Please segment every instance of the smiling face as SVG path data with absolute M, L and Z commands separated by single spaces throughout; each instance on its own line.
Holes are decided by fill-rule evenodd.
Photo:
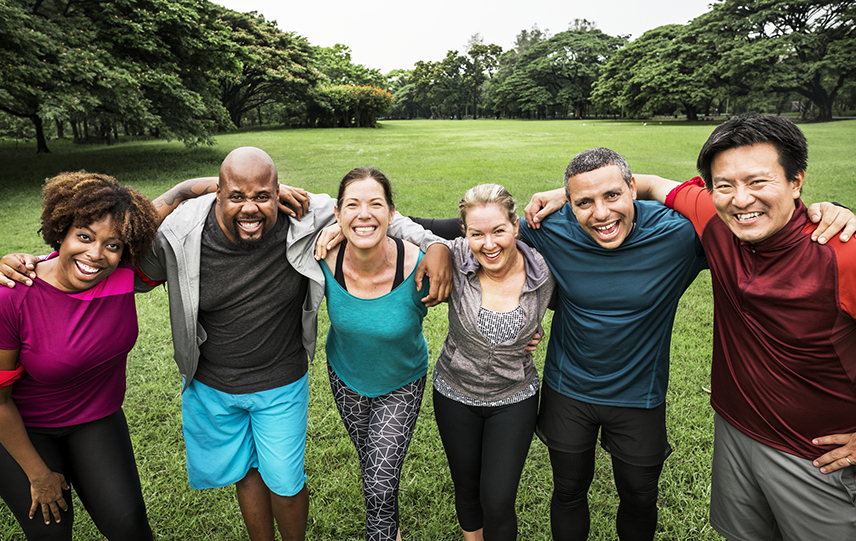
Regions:
M 493 203 L 472 207 L 466 214 L 465 232 L 470 248 L 483 270 L 493 274 L 500 274 L 511 267 L 516 261 L 518 252 L 516 244 L 516 238 L 519 227 L 519 220 L 512 224 L 509 220 L 507 211 L 500 204 Z
M 59 288 L 68 292 L 80 292 L 92 288 L 114 271 L 120 263 L 125 245 L 114 226 L 113 217 L 109 216 L 82 227 L 71 227 L 59 247 L 55 277 L 55 281 Z
M 799 198 L 805 172 L 798 172 L 795 180 L 789 182 L 781 165 L 775 146 L 766 143 L 728 149 L 716 155 L 711 162 L 712 198 L 718 214 L 736 237 L 745 242 L 755 243 L 765 240 L 779 231 L 789 222 L 795 209 L 794 201 Z
M 605 248 L 612 249 L 620 246 L 632 230 L 634 219 L 634 201 L 636 197 L 635 179 L 631 178 L 630 186 L 625 182 L 619 166 L 609 165 L 587 172 L 578 174 L 568 178 L 566 187 L 570 204 L 580 226 L 599 244 Z
M 218 222 L 227 239 L 247 250 L 257 246 L 264 234 L 273 228 L 277 220 L 278 210 L 276 199 L 278 191 L 278 185 L 275 174 L 268 168 L 241 167 L 228 169 L 222 172 L 217 193 L 217 205 L 215 213 Z
M 383 186 L 373 178 L 352 181 L 345 188 L 335 210 L 336 215 L 343 234 L 349 244 L 355 248 L 367 249 L 378 245 L 386 236 L 388 227 L 393 217 L 394 209 L 388 203 Z

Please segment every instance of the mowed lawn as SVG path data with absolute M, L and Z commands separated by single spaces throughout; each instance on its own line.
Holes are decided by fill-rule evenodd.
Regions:
M 196 176 L 215 176 L 221 159 L 233 148 L 252 144 L 266 150 L 277 163 L 281 182 L 333 195 L 342 176 L 353 167 L 367 165 L 382 169 L 393 182 L 398 210 L 405 214 L 438 217 L 455 216 L 458 201 L 468 187 L 489 181 L 503 184 L 517 197 L 520 214 L 533 192 L 560 187 L 565 166 L 578 151 L 604 145 L 625 155 L 633 171 L 682 180 L 694 177 L 697 152 L 715 125 L 680 122 L 546 121 L 481 120 L 477 121 L 383 121 L 378 129 L 282 130 L 243 131 L 220 136 L 215 147 L 188 149 L 177 143 L 123 141 L 113 146 L 77 146 L 63 141 L 50 142 L 51 155 L 33 155 L 34 144 L 0 140 L 0 254 L 18 251 L 44 253 L 47 249 L 38 235 L 41 181 L 61 171 L 82 169 L 110 174 L 154 198 L 176 182 Z M 152 526 L 159 540 L 228 540 L 247 539 L 232 487 L 194 492 L 187 485 L 181 429 L 180 378 L 173 362 L 165 290 L 137 296 L 141 335 L 129 359 L 128 388 L 125 406 Z M 659 540 L 719 539 L 707 523 L 713 428 L 708 398 L 712 307 L 709 275 L 705 270 L 683 297 L 674 326 L 668 412 L 669 435 L 674 451 L 665 465 L 661 480 Z M 308 540 L 357 540 L 363 537 L 364 510 L 356 454 L 338 416 L 328 386 L 324 348 L 327 320 L 322 310 L 317 355 L 310 373 L 311 391 L 306 463 L 310 501 Z M 433 416 L 433 405 L 428 391 L 402 476 L 400 503 L 402 536 L 406 541 L 461 539 L 454 511 L 453 488 Z M 856 121 L 801 125 L 809 140 L 810 156 L 804 198 L 808 202 L 830 200 L 856 206 Z M 552 483 L 546 446 L 534 438 L 519 490 L 517 505 L 521 540 L 549 540 L 549 505 Z M 618 505 L 608 455 L 600 451 L 589 501 L 592 517 L 591 539 L 615 540 L 614 516 Z M 432 368 L 446 333 L 446 306 L 433 307 L 424 321 Z M 76 500 L 75 540 L 102 539 L 95 526 Z M 0 540 L 24 539 L 7 508 L 0 501 Z M 543 366 L 546 340 L 535 354 L 539 369 Z M 590 270 L 609 276 L 610 268 L 594 268 Z

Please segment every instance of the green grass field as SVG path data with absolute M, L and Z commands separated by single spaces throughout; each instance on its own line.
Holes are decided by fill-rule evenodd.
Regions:
M 369 165 L 383 170 L 393 182 L 398 210 L 409 215 L 451 217 L 465 189 L 485 181 L 503 184 L 517 197 L 520 212 L 534 192 L 560 187 L 565 166 L 578 151 L 604 145 L 625 155 L 633 171 L 683 180 L 695 175 L 696 154 L 715 125 L 682 122 L 534 121 L 384 121 L 378 129 L 282 130 L 246 131 L 219 136 L 217 147 L 188 149 L 177 143 L 123 141 L 113 146 L 77 146 L 54 140 L 49 155 L 33 155 L 30 145 L 0 140 L 0 254 L 20 251 L 42 253 L 48 250 L 38 235 L 41 181 L 61 171 L 83 169 L 110 174 L 153 198 L 177 182 L 190 177 L 216 175 L 220 161 L 233 148 L 252 144 L 266 150 L 277 163 L 281 182 L 333 195 L 341 177 L 354 166 Z M 161 290 L 137 297 L 141 334 L 129 361 L 127 398 L 125 404 L 151 524 L 159 540 L 220 540 L 247 539 L 232 488 L 198 491 L 188 488 L 181 431 L 180 380 L 172 355 L 165 291 Z M 674 450 L 662 473 L 658 540 L 705 540 L 718 538 L 707 522 L 713 427 L 708 398 L 702 387 L 708 387 L 712 305 L 708 272 L 703 273 L 683 297 L 674 326 L 668 412 L 669 437 Z M 310 496 L 308 540 L 362 540 L 364 512 L 356 454 L 338 416 L 328 386 L 323 345 L 327 322 L 324 312 L 319 319 L 319 353 L 310 374 L 311 391 L 306 463 Z M 402 477 L 400 500 L 402 536 L 407 541 L 461 540 L 453 505 L 453 488 L 435 424 L 430 393 L 426 397 Z M 856 206 L 856 121 L 801 125 L 809 140 L 810 156 L 804 199 L 808 202 L 831 200 Z M 549 501 L 552 483 L 546 447 L 534 439 L 518 493 L 519 539 L 549 540 Z M 589 498 L 592 517 L 591 539 L 615 540 L 614 519 L 617 503 L 608 455 L 599 451 L 595 480 Z M 433 365 L 446 333 L 446 305 L 430 309 L 424 329 Z M 75 540 L 94 540 L 102 537 L 77 501 Z M 0 501 L 0 541 L 24 539 L 7 508 Z M 536 363 L 542 368 L 546 342 L 536 352 Z

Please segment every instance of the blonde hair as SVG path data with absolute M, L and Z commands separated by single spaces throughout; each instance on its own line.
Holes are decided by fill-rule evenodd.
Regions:
M 459 203 L 459 213 L 464 229 L 466 228 L 466 217 L 468 212 L 475 207 L 491 204 L 496 204 L 506 211 L 508 220 L 512 224 L 516 224 L 518 219 L 516 212 L 516 202 L 509 192 L 502 185 L 490 184 L 481 184 L 469 189 Z

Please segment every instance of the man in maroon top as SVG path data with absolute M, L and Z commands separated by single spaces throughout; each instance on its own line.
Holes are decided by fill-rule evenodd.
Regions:
M 754 115 L 733 119 L 716 128 L 702 149 L 697 164 L 703 178 L 680 184 L 655 177 L 636 178 L 640 198 L 659 199 L 691 219 L 702 242 L 711 270 L 715 306 L 711 403 L 716 413 L 710 524 L 722 535 L 733 540 L 780 539 L 856 539 L 856 320 L 856 243 L 843 244 L 837 237 L 822 245 L 811 240 L 814 228 L 800 199 L 807 163 L 807 143 L 801 131 L 791 122 L 780 117 Z

